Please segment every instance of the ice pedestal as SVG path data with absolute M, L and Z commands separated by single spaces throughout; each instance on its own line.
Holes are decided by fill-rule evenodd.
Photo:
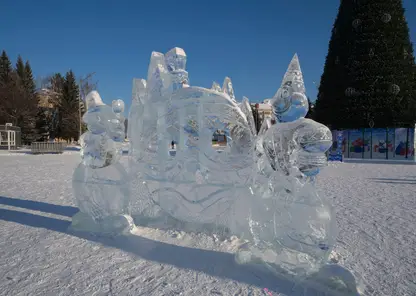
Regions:
M 316 271 L 328 261 L 328 257 L 334 245 L 336 236 L 336 226 L 331 222 L 334 217 L 334 213 L 331 207 L 320 199 L 311 184 L 306 184 L 296 196 L 284 189 L 269 198 L 264 198 L 259 201 L 252 199 L 249 206 L 248 223 L 251 236 L 248 243 L 241 247 L 237 254 L 237 262 L 249 254 L 254 258 L 261 260 L 286 271 L 288 274 L 305 276 L 310 273 Z
M 119 163 L 102 168 L 96 169 L 91 168 L 81 163 L 74 171 L 73 182 L 73 188 L 75 196 L 77 196 L 77 201 L 80 211 L 92 217 L 93 220 L 100 221 L 109 216 L 129 214 L 129 204 L 130 200 L 129 193 L 129 179 L 126 171 L 123 166 Z

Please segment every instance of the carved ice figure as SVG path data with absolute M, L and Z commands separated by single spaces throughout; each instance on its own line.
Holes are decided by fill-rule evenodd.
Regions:
M 237 260 L 243 262 L 256 257 L 290 274 L 307 275 L 319 269 L 327 260 L 336 238 L 336 222 L 330 201 L 318 195 L 313 184 L 313 177 L 319 173 L 319 169 L 327 164 L 325 153 L 330 147 L 332 143 L 332 136 L 330 130 L 323 125 L 305 118 L 308 108 L 303 82 L 298 59 L 296 54 L 291 62 L 285 75 L 282 84 L 272 101 L 273 112 L 279 122 L 270 126 L 266 120 L 262 127 L 257 141 L 259 161 L 257 165 L 258 173 L 254 179 L 253 188 L 258 198 L 253 200 L 250 205 L 249 221 L 252 240 L 237 253 Z
M 293 122 L 273 125 L 265 134 L 263 142 L 264 153 L 262 162 L 264 171 L 260 172 L 257 178 L 261 180 L 256 193 L 260 199 L 250 205 L 250 230 L 252 234 L 254 243 L 250 250 L 252 254 L 292 274 L 307 274 L 317 270 L 326 262 L 335 242 L 337 233 L 335 217 L 329 200 L 318 195 L 314 186 L 308 177 L 316 175 L 320 167 L 326 165 L 325 151 L 331 146 L 331 134 L 327 128 L 309 119 L 302 118 Z M 266 176 L 268 180 L 262 179 L 262 175 Z M 273 170 L 268 169 L 267 163 Z
M 72 227 L 76 229 L 104 231 L 122 231 L 125 227 L 130 228 L 132 224 L 131 218 L 127 216 L 129 209 L 129 188 L 127 172 L 122 165 L 118 162 L 122 153 L 121 144 L 124 139 L 124 119 L 121 113 L 124 111 L 124 103 L 121 99 L 113 101 L 112 107 L 105 105 L 97 91 L 93 91 L 86 97 L 87 111 L 82 118 L 89 130 L 81 136 L 81 157 L 82 161 L 74 171 L 73 180 L 73 188 L 76 201 L 80 212 L 73 217 Z

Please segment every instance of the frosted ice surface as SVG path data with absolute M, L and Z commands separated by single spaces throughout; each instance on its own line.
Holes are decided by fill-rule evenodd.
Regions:
M 82 134 L 80 141 L 81 145 L 81 150 L 80 154 L 83 164 L 93 168 L 102 168 L 117 162 L 121 156 L 122 153 L 121 146 L 109 137 L 107 133 L 96 134 L 89 132 Z
M 87 103 L 87 111 L 83 117 L 83 121 L 87 124 L 88 130 L 90 133 L 98 135 L 105 133 L 114 141 L 118 142 L 122 142 L 124 139 L 124 118 L 121 116 L 117 116 L 112 107 L 108 106 L 103 103 L 101 98 L 98 93 L 99 92 L 94 91 L 87 95 L 86 99 Z
M 87 110 L 83 117 L 83 121 L 87 124 L 88 131 L 82 135 L 80 139 L 81 145 L 81 164 L 75 169 L 73 177 L 73 187 L 75 198 L 81 212 L 89 216 L 96 221 L 101 221 L 107 217 L 126 214 L 128 210 L 129 197 L 128 176 L 124 168 L 118 162 L 122 154 L 121 144 L 124 140 L 124 120 L 122 113 L 124 110 L 124 103 L 121 99 L 112 101 L 112 107 L 104 104 L 98 92 L 94 91 L 86 96 Z
M 185 70 L 187 58 L 185 53 L 183 49 L 175 47 L 171 50 L 165 54 L 165 62 L 168 70 L 172 76 L 172 86 L 173 90 L 175 90 L 183 87 L 183 85 L 188 85 L 189 83 L 188 74 Z
M 94 169 L 81 163 L 74 171 L 73 180 L 73 189 L 77 204 L 81 212 L 88 215 L 94 220 L 98 222 L 108 217 L 126 214 L 129 214 L 129 179 L 126 171 L 120 163 L 116 163 L 102 168 Z
M 122 114 L 120 113 L 124 112 L 125 105 L 123 101 L 124 100 L 118 99 L 117 100 L 113 100 L 112 105 L 112 109 L 115 114 Z
M 132 103 L 145 103 L 146 95 L 146 80 L 142 79 L 133 79 L 133 86 L 132 99 Z
M 222 90 L 220 86 L 217 82 L 213 82 L 211 89 L 215 91 L 221 92 Z
M 253 135 L 253 136 L 257 134 L 256 128 L 252 111 L 248 98 L 245 97 L 244 96 L 240 105 L 240 108 L 246 117 L 247 123 L 250 128 L 251 132 Z
M 147 91 L 146 86 L 146 80 L 142 79 L 134 79 L 133 82 L 132 101 L 128 117 L 128 125 L 136 126 L 140 126 L 140 118 L 142 114 L 143 110 L 143 106 L 146 102 L 144 101 L 147 99 L 146 92 Z M 140 138 L 138 134 L 133 132 L 132 133 L 133 129 L 129 128 L 127 130 L 127 137 L 130 143 L 130 152 L 132 152 L 132 147 L 134 147 L 133 143 L 140 141 Z
M 289 175 L 291 168 L 297 168 L 304 174 L 319 167 L 327 166 L 327 159 L 325 153 L 332 145 L 332 136 L 328 128 L 321 124 L 309 119 L 302 118 L 296 121 L 287 123 L 281 123 L 270 129 L 266 132 L 263 138 L 263 147 L 272 167 L 277 170 L 282 170 L 284 174 Z
M 292 88 L 294 93 L 295 92 L 306 93 L 303 77 L 299 61 L 298 55 L 296 54 L 295 54 L 292 59 L 284 76 L 281 85 L 281 87 L 288 86 Z
M 226 93 L 191 86 L 187 88 L 176 89 L 164 102 L 160 100 L 155 104 L 145 104 L 139 126 L 128 125 L 143 140 L 132 143 L 134 151 L 139 151 L 133 158 L 133 165 L 145 181 L 145 185 L 136 184 L 149 197 L 167 213 L 174 218 L 187 222 L 210 223 L 215 223 L 222 212 L 224 219 L 236 194 L 236 185 L 245 182 L 251 170 L 250 166 L 251 160 L 246 154 L 251 152 L 245 148 L 251 146 L 252 134 L 246 122 L 246 117 Z M 212 135 L 218 130 L 223 131 L 228 142 L 221 153 L 212 147 Z M 132 209 L 137 212 L 148 212 L 141 206 L 147 202 L 133 201 L 140 209 Z M 173 139 L 176 143 L 175 156 L 171 155 L 169 146 Z M 245 152 L 239 156 L 232 153 L 236 150 Z M 148 92 L 148 101 L 153 102 L 152 94 Z M 244 176 L 237 174 L 243 170 L 247 171 Z M 216 174 L 220 170 L 224 171 L 223 175 Z M 233 148 L 234 141 L 239 144 Z
M 263 144 L 263 140 L 264 136 L 268 129 L 272 126 L 270 117 L 265 117 L 264 119 L 257 135 L 256 142 L 256 151 L 258 155 L 260 155 L 264 153 Z
M 305 117 L 308 111 L 309 107 L 307 98 L 305 94 L 305 88 L 302 74 L 297 54 L 295 54 L 289 65 L 287 70 L 283 78 L 281 86 L 276 93 L 272 100 L 272 104 L 275 117 L 282 122 L 290 122 L 300 118 Z
M 224 92 L 230 97 L 230 99 L 236 102 L 236 100 L 234 92 L 232 83 L 230 78 L 228 77 L 227 76 L 224 80 L 222 90 Z
M 183 49 L 176 47 L 175 47 L 165 54 L 166 63 L 169 71 L 185 70 L 186 66 L 186 55 Z
M 158 52 L 152 52 L 151 55 L 150 63 L 148 69 L 147 81 L 149 81 L 153 75 L 158 65 L 163 65 L 165 64 L 164 59 L 165 59 L 163 54 Z

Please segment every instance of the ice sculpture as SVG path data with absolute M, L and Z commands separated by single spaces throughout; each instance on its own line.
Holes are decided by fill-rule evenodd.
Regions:
M 165 55 L 153 52 L 146 82 L 140 80 L 140 100 L 134 99 L 130 113 L 138 115 L 130 125 L 131 149 L 130 171 L 134 172 L 135 194 L 132 198 L 134 216 L 143 219 L 156 219 L 167 215 L 180 221 L 205 225 L 211 223 L 222 224 L 241 237 L 249 240 L 240 253 L 247 257 L 247 252 L 266 261 L 278 265 L 286 271 L 299 274 L 301 269 L 306 274 L 316 269 L 325 262 L 330 251 L 336 234 L 330 204 L 316 194 L 312 179 L 326 163 L 325 152 L 332 144 L 331 133 L 325 126 L 305 118 L 308 108 L 303 80 L 297 56 L 294 57 L 272 102 L 274 113 L 279 123 L 273 126 L 268 119 L 257 138 L 250 105 L 246 97 L 238 106 L 230 78 L 226 77 L 222 88 L 214 82 L 211 90 L 188 85 L 188 74 L 185 70 L 186 56 L 182 49 L 173 49 Z M 223 130 L 227 137 L 227 147 L 220 154 L 211 146 L 211 137 L 216 130 Z M 177 143 L 176 152 L 169 151 L 171 140 Z
M 105 105 L 97 92 L 93 91 L 86 97 L 87 111 L 82 118 L 89 130 L 81 136 L 81 157 L 82 161 L 74 171 L 73 180 L 73 190 L 80 212 L 73 217 L 72 225 L 73 229 L 83 229 L 104 232 L 120 232 L 131 229 L 134 225 L 132 219 L 128 216 L 130 199 L 128 177 L 125 168 L 118 162 L 122 153 L 121 144 L 124 140 L 124 119 L 122 115 L 125 103 L 121 100 L 115 100 L 112 107 Z
M 122 121 L 118 102 L 113 109 L 105 108 L 96 93 L 90 94 L 91 103 L 84 119 L 88 125 L 89 130 L 83 138 L 83 162 L 74 173 L 74 189 L 81 211 L 96 221 L 117 221 L 117 229 L 131 227 L 130 219 L 125 215 L 131 212 L 136 224 L 168 220 L 203 227 L 214 225 L 223 227 L 239 237 L 242 243 L 236 255 L 237 262 L 244 263 L 261 261 L 276 271 L 299 276 L 308 276 L 326 263 L 336 237 L 335 221 L 329 200 L 317 194 L 313 182 L 321 167 L 326 165 L 325 153 L 332 143 L 332 136 L 328 128 L 305 117 L 308 107 L 302 75 L 297 55 L 292 59 L 281 85 L 271 102 L 277 123 L 273 125 L 271 118 L 265 121 L 257 136 L 249 101 L 245 97 L 239 105 L 235 98 L 231 79 L 226 77 L 222 88 L 214 82 L 211 89 L 190 86 L 186 64 L 187 56 L 181 48 L 175 48 L 165 54 L 152 52 L 147 79 L 134 79 L 132 103 L 129 115 L 128 133 L 130 144 L 127 174 L 117 162 L 118 157 L 119 125 Z M 102 172 L 109 167 L 118 174 L 116 179 L 93 181 L 94 173 Z M 226 145 L 220 149 L 212 146 L 212 135 L 221 130 L 227 140 Z M 110 197 L 100 186 L 111 187 L 114 192 Z M 130 193 L 126 187 L 126 180 L 130 181 Z M 172 149 L 172 142 L 176 144 L 176 149 Z M 113 217 L 125 217 L 117 220 Z
M 237 254 L 238 260 L 243 261 L 251 260 L 253 256 L 261 259 L 291 274 L 307 274 L 317 270 L 325 263 L 336 238 L 336 225 L 330 202 L 317 195 L 316 191 L 313 185 L 313 176 L 319 173 L 319 168 L 326 165 L 326 159 L 325 152 L 330 148 L 332 139 L 329 129 L 322 125 L 304 117 L 308 111 L 308 107 L 303 80 L 296 54 L 291 62 L 285 75 L 281 86 L 272 100 L 273 111 L 278 121 L 277 125 L 272 125 L 265 121 L 260 131 L 257 143 L 259 150 L 257 167 L 258 171 L 252 186 L 257 196 L 250 206 L 250 230 L 254 241 L 250 243 Z

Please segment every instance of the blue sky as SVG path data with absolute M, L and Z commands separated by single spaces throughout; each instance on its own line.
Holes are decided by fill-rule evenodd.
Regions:
M 14 63 L 18 54 L 29 60 L 36 76 L 44 76 L 56 72 L 64 73 L 71 68 L 78 77 L 95 71 L 99 91 L 106 103 L 118 97 L 130 103 L 133 78 L 145 78 L 151 51 L 165 52 L 176 46 L 184 48 L 188 56 L 188 69 L 191 85 L 209 87 L 214 80 L 221 84 L 225 76 L 231 77 L 238 100 L 245 94 L 252 102 L 260 101 L 273 95 L 279 86 L 284 73 L 294 53 L 298 53 L 305 80 L 308 95 L 314 100 L 317 92 L 314 82 L 319 82 L 322 73 L 332 26 L 337 13 L 339 1 L 335 0 L 316 1 L 310 0 L 226 1 L 203 1 L 199 0 L 167 1 L 163 0 L 153 1 L 133 0 L 129 1 L 85 0 L 61 1 L 39 0 L 1 0 L 0 5 L 0 49 L 5 49 Z M 404 0 L 412 41 L 416 41 L 416 0 Z

